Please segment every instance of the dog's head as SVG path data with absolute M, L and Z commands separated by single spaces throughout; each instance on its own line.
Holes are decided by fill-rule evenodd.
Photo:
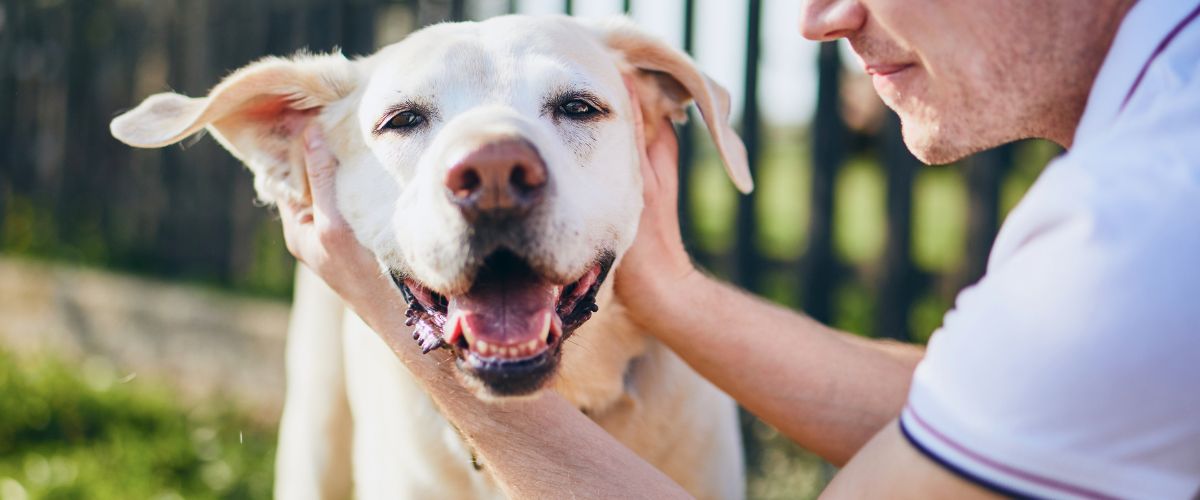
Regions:
M 633 241 L 643 202 L 632 102 L 623 78 L 630 78 L 646 119 L 681 118 L 688 101 L 696 101 L 733 180 L 745 192 L 751 188 L 744 147 L 729 126 L 728 93 L 700 73 L 687 56 L 640 32 L 626 21 L 585 22 L 566 17 L 506 16 L 484 22 L 434 25 L 366 58 L 350 61 L 338 54 L 262 60 L 231 74 L 205 98 L 158 94 L 113 121 L 113 136 L 135 147 L 162 147 L 205 128 L 253 171 L 259 196 L 266 202 L 306 202 L 309 198 L 303 163 L 302 131 L 314 123 L 325 131 L 327 145 L 339 160 L 337 204 L 361 243 L 373 251 L 409 302 L 410 318 L 425 349 L 443 345 L 454 349 L 461 371 L 491 396 L 524 395 L 538 390 L 556 370 L 564 340 L 597 310 L 596 295 L 611 266 Z

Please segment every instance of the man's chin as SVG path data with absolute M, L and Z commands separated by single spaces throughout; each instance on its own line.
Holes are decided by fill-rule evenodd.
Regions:
M 925 125 L 909 126 L 910 121 L 903 121 L 902 128 L 902 133 L 905 146 L 916 159 L 927 165 L 942 165 L 956 162 L 987 148 L 966 144 L 957 137 L 949 137 L 953 134 L 947 134 L 943 127 Z

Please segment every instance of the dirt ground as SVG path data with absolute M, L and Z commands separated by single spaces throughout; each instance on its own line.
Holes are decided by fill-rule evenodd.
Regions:
M 284 395 L 284 344 L 290 306 L 277 301 L 233 295 L 195 286 L 181 285 L 88 269 L 0 257 L 0 345 L 19 355 L 45 353 L 89 366 L 106 368 L 124 378 L 135 377 L 175 389 L 183 399 L 224 399 L 248 411 L 254 419 L 269 423 L 277 422 Z

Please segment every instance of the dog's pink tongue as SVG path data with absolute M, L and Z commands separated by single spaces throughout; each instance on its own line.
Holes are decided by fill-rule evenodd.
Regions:
M 546 338 L 553 322 L 557 320 L 556 309 L 560 288 L 529 274 L 495 273 L 481 276 L 466 294 L 453 297 L 449 300 L 448 317 L 453 321 L 462 321 L 461 330 L 473 352 L 484 357 L 522 358 L 538 354 L 546 348 Z M 450 330 L 456 329 L 456 325 L 447 325 Z

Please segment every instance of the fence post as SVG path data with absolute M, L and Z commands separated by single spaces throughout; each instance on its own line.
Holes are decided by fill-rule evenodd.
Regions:
M 11 179 L 12 171 L 16 169 L 16 158 L 15 149 L 11 143 L 14 125 L 19 119 L 15 114 L 15 101 L 18 97 L 15 74 L 16 68 L 13 61 L 16 57 L 15 51 L 20 15 L 17 11 L 20 7 L 6 3 L 1 9 L 5 18 L 2 22 L 11 24 L 0 30 L 0 115 L 7 118 L 0 121 L 0 250 L 6 245 L 5 234 L 6 217 L 11 195 L 16 191 Z
M 841 63 L 837 42 L 824 42 L 819 47 L 817 103 L 811 135 L 812 145 L 812 168 L 810 202 L 810 222 L 807 237 L 808 247 L 803 261 L 801 281 L 804 311 L 816 320 L 827 323 L 832 321 L 833 294 L 838 274 L 838 267 L 833 252 L 832 228 L 834 185 L 837 170 L 844 161 L 847 145 L 847 130 L 840 113 L 839 89 L 841 72 Z
M 886 179 L 886 224 L 887 236 L 877 297 L 876 336 L 908 341 L 912 338 L 909 331 L 909 315 L 910 307 L 919 290 L 916 271 L 911 257 L 912 227 L 913 183 L 921 164 L 907 149 L 902 138 L 900 121 L 895 113 L 888 111 L 882 134 L 882 161 Z
M 449 20 L 454 20 L 454 14 L 462 14 L 461 7 L 461 0 L 412 0 L 415 5 L 415 8 L 418 28 Z M 455 12 L 457 3 L 459 12 Z
M 351 0 L 342 5 L 342 49 L 348 56 L 369 54 L 374 52 L 376 48 L 376 28 L 375 23 L 377 6 L 374 0 Z
M 678 201 L 680 229 L 684 242 L 689 244 L 694 241 L 693 226 L 693 218 L 691 208 L 692 198 L 691 181 L 695 152 L 694 123 L 695 114 L 688 110 L 689 118 L 679 129 Z M 690 55 L 694 55 L 694 20 L 695 0 L 685 0 L 683 18 L 683 50 Z
M 1000 223 L 1000 190 L 1004 175 L 1012 163 L 1014 148 L 1014 144 L 1007 144 L 996 148 L 973 155 L 964 162 L 963 173 L 968 191 L 968 213 L 966 247 L 966 258 L 961 278 L 957 284 L 961 287 L 972 284 L 977 281 L 984 275 L 989 254 Z
M 747 152 L 748 165 L 752 176 L 756 172 L 759 155 L 759 124 L 757 90 L 757 85 L 759 70 L 761 0 L 749 0 L 748 5 L 743 111 L 741 123 L 741 131 Z M 756 196 L 752 193 L 738 197 L 735 232 L 735 269 L 734 276 L 738 284 L 751 291 L 759 291 L 759 270 L 761 263 L 757 250 L 757 225 L 755 205 Z
M 466 12 L 465 0 L 450 0 L 449 15 L 449 20 L 455 22 L 465 21 L 467 17 Z

